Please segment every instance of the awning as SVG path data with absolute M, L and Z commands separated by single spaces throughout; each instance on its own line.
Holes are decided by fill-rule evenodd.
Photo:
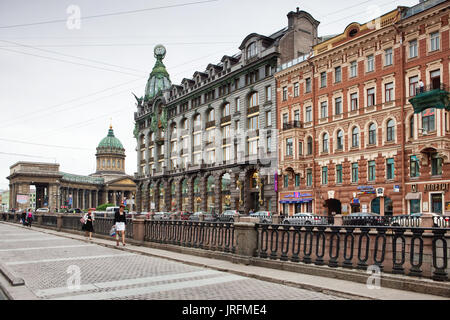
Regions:
M 410 192 L 411 193 L 407 193 L 407 195 L 405 197 L 406 200 L 419 200 L 421 197 L 421 193 L 417 193 L 416 191 L 416 193 Z

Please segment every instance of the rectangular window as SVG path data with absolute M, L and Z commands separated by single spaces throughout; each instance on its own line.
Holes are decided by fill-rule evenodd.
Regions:
M 328 109 L 327 102 L 322 102 L 321 105 L 321 118 L 327 118 L 328 116 Z
M 305 92 L 311 92 L 311 78 L 307 78 L 305 81 Z
M 430 34 L 430 50 L 433 51 L 439 50 L 440 46 L 440 37 L 439 32 L 435 32 Z
M 300 156 L 304 155 L 303 154 L 303 143 L 301 142 L 299 142 L 298 146 L 299 150 L 298 151 Z
M 392 82 L 385 84 L 385 101 L 388 102 L 393 101 L 394 99 L 394 86 L 393 82 Z
M 236 98 L 235 101 L 236 112 L 239 112 L 240 110 L 240 99 L 238 98 Z
M 326 72 L 322 72 L 320 75 L 320 86 L 321 88 L 326 87 L 327 77 L 327 76 Z
M 306 172 L 307 178 L 307 186 L 312 186 L 312 169 L 308 169 L 306 170 L 307 174 Z
M 287 140 L 286 138 L 286 156 L 292 156 L 293 154 L 293 140 L 292 138 L 288 138 Z
M 288 90 L 287 92 L 287 87 L 283 87 L 283 101 L 286 101 L 287 100 L 287 96 Z
M 437 153 L 435 153 L 431 155 L 431 167 L 432 171 L 431 173 L 433 176 L 438 175 L 442 175 L 442 167 L 443 163 L 442 158 L 439 157 Z
M 420 213 L 421 211 L 420 200 L 418 199 L 412 199 L 414 200 L 410 200 L 410 213 Z
M 227 139 L 231 137 L 231 125 L 227 125 L 222 127 L 222 139 Z M 214 133 L 214 130 L 210 130 L 210 132 Z
M 385 50 L 385 66 L 389 66 L 393 64 L 392 48 L 390 48 Z
M 367 90 L 367 106 L 369 107 L 375 105 L 375 88 L 371 88 Z
M 267 136 L 266 141 L 266 147 L 267 153 L 271 153 L 272 151 L 272 147 L 271 136 Z
M 211 164 L 215 163 L 215 151 L 213 150 L 207 152 L 207 158 L 208 164 Z
M 371 182 L 375 181 L 376 176 L 375 175 L 375 169 L 376 169 L 375 165 L 375 161 L 369 161 L 368 164 L 368 181 L 372 181 Z
M 386 177 L 389 181 L 390 180 L 394 179 L 394 159 L 392 158 L 390 158 L 386 160 Z
M 294 97 L 298 97 L 299 95 L 299 84 L 297 81 L 294 85 Z
M 201 133 L 197 133 L 199 134 L 195 134 L 194 137 L 194 146 L 201 146 Z
M 409 96 L 412 97 L 416 95 L 418 85 L 419 81 L 419 77 L 418 76 L 414 76 L 409 78 Z
M 434 108 L 430 108 L 425 110 L 422 112 L 422 129 L 427 132 L 435 131 L 435 110 Z
M 223 150 L 223 160 L 226 161 L 230 161 L 231 159 L 231 148 L 229 147 L 224 147 Z
M 248 119 L 248 129 L 251 130 L 257 130 L 259 128 L 258 125 L 258 116 L 254 116 Z
M 374 71 L 374 57 L 373 55 L 369 55 L 367 58 L 367 72 L 371 72 Z
M 410 177 L 411 177 L 415 178 L 420 176 L 420 169 L 419 162 L 416 155 L 410 157 Z
M 284 188 L 288 188 L 289 184 L 289 179 L 288 175 L 284 175 Z
M 358 163 L 352 163 L 352 181 L 353 183 L 357 183 L 358 181 Z
M 341 82 L 342 78 L 341 66 L 340 68 L 340 66 L 335 68 L 335 83 Z
M 300 176 L 301 175 L 297 174 L 295 176 L 295 186 L 298 187 L 300 186 Z
M 342 98 L 340 97 L 336 98 L 335 99 L 335 113 L 336 115 L 340 115 L 342 112 Z
M 294 113 L 294 122 L 299 123 L 300 121 L 300 114 L 299 110 L 295 110 Z
M 342 165 L 336 165 L 336 183 L 338 184 L 342 184 Z
M 311 122 L 312 120 L 312 107 L 307 107 L 306 110 L 305 116 L 306 114 L 305 122 Z
M 288 123 L 288 114 L 286 113 L 287 114 L 283 114 L 283 125 L 287 125 Z
M 322 184 L 326 185 L 327 183 L 328 185 L 328 168 L 326 167 L 322 167 Z
M 266 89 L 266 101 L 270 101 L 272 100 L 271 93 L 272 93 L 271 86 L 267 86 Z
M 409 42 L 409 58 L 413 58 L 418 56 L 418 53 L 417 40 L 413 40 Z
M 352 93 L 350 97 L 351 101 L 351 111 L 354 111 L 358 109 L 358 94 L 356 93 Z
M 272 125 L 271 112 L 272 111 L 266 111 L 266 126 L 270 126 Z
M 357 61 L 352 61 L 350 65 L 350 77 L 352 78 L 357 76 Z
M 258 141 L 259 140 L 251 140 L 253 141 L 248 141 L 248 154 L 251 155 L 257 155 Z

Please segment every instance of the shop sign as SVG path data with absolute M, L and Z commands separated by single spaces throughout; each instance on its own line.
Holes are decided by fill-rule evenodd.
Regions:
M 29 200 L 29 195 L 17 194 L 16 199 L 17 203 L 22 204 L 26 204 Z
M 428 212 L 428 202 L 423 202 L 423 210 L 424 212 Z
M 358 186 L 357 189 L 359 190 L 359 194 L 375 194 L 376 192 L 375 188 L 372 186 Z
M 439 184 L 425 184 L 424 189 L 424 191 L 448 191 L 449 189 L 449 183 L 441 183 Z
M 394 192 L 400 192 L 400 186 L 398 185 L 394 185 Z

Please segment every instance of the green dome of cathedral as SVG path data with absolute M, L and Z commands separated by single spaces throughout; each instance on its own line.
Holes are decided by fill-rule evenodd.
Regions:
M 169 75 L 162 61 L 165 57 L 166 51 L 165 47 L 161 45 L 157 45 L 154 50 L 154 55 L 157 60 L 153 69 L 150 75 L 145 88 L 144 100 L 149 100 L 155 97 L 160 93 L 165 90 L 171 88 L 171 83 Z
M 97 148 L 97 149 L 101 149 L 105 151 L 112 151 L 117 150 L 124 151 L 124 147 L 123 146 L 119 139 L 115 138 L 113 130 L 111 125 L 110 128 L 106 137 L 102 139 Z

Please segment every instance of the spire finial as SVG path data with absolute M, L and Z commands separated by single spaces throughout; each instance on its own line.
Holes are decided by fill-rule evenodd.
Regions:
M 112 117 L 110 117 L 110 129 L 112 129 Z

